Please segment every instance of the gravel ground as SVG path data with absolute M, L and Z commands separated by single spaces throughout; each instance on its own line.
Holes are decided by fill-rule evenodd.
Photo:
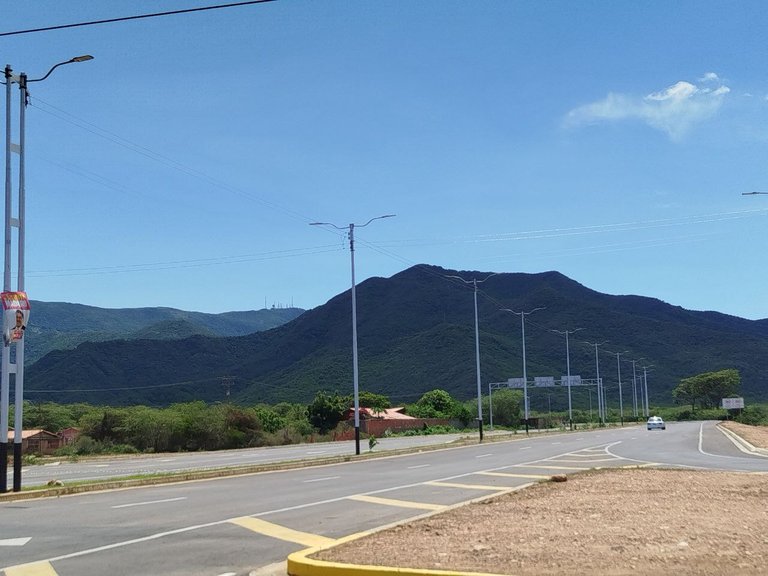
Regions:
M 592 471 L 569 476 L 567 482 L 544 482 L 524 490 L 461 507 L 374 534 L 316 554 L 313 558 L 346 563 L 526 576 L 665 574 L 704 576 L 730 574 L 749 575 L 768 574 L 768 474 L 664 470 L 646 468 Z M 768 448 L 768 428 L 726 423 L 728 427 L 755 446 Z

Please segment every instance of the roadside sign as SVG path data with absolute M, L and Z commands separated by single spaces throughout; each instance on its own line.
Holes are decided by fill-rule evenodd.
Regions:
M 736 397 L 734 398 L 722 398 L 722 408 L 727 409 L 744 409 L 744 401 L 743 397 Z
M 510 378 L 507 382 L 507 386 L 510 388 L 524 388 L 525 386 L 525 379 L 523 378 Z
M 570 386 L 579 386 L 583 385 L 580 375 L 570 375 Z M 569 382 L 569 378 L 566 374 L 561 377 L 561 384 L 564 386 L 568 386 Z
M 550 376 L 546 376 L 542 377 L 534 377 L 534 385 L 537 387 L 555 387 L 555 381 L 554 377 Z

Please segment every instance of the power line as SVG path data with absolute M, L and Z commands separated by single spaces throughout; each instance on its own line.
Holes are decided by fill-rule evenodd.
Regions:
M 251 0 L 241 2 L 210 6 L 146 14 L 92 21 L 52 26 L 8 32 L 0 33 L 0 37 L 72 28 L 96 25 L 142 19 L 188 13 L 230 8 L 263 3 L 272 2 L 276 0 Z

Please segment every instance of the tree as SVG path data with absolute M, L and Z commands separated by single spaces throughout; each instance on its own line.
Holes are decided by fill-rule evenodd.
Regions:
M 413 405 L 409 406 L 408 410 L 408 414 L 420 418 L 438 418 L 457 419 L 464 425 L 468 424 L 472 418 L 472 413 L 468 408 L 458 401 L 451 397 L 449 393 L 443 390 L 436 389 L 426 393 Z
M 349 404 L 349 398 L 346 396 L 341 396 L 337 393 L 330 395 L 323 391 L 319 391 L 312 402 L 307 409 L 310 423 L 322 434 L 324 434 L 336 427 L 342 420 Z
M 53 433 L 57 433 L 61 430 L 75 425 L 76 420 L 72 412 L 68 406 L 58 404 L 51 402 L 38 403 L 36 404 L 29 401 L 24 401 L 24 406 L 23 417 L 25 429 L 43 429 Z
M 362 407 L 371 408 L 374 414 L 378 414 L 391 407 L 390 400 L 386 396 L 365 391 L 361 391 L 358 398 L 359 404 Z
M 517 427 L 520 421 L 520 407 L 522 399 L 522 392 L 506 388 L 493 392 L 492 407 L 492 411 L 493 421 L 495 425 L 504 426 L 512 426 Z M 484 414 L 489 416 L 490 412 L 489 403 L 485 397 L 483 403 Z
M 720 403 L 721 399 L 736 394 L 740 387 L 740 376 L 737 369 L 725 369 L 720 371 L 704 373 L 681 380 L 680 384 L 673 390 L 673 395 L 676 399 L 690 403 L 694 411 L 697 400 L 702 408 L 716 408 Z

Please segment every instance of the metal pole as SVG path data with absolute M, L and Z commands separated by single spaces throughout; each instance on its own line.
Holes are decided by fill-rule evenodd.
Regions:
M 493 431 L 493 421 L 492 400 L 492 387 L 490 381 L 489 384 L 489 429 Z
M 633 415 L 636 421 L 638 416 L 637 395 L 636 370 L 636 360 L 632 360 L 633 380 Z
M 550 330 L 553 332 L 560 334 L 565 334 L 566 340 L 566 349 L 567 371 L 567 382 L 568 402 L 569 424 L 570 429 L 573 430 L 572 403 L 571 374 L 570 369 L 569 335 L 570 333 L 574 333 L 583 329 L 578 327 L 578 329 L 561 331 L 557 330 Z
M 599 366 L 599 346 L 607 343 L 609 341 L 604 341 L 599 343 L 586 343 L 595 346 L 595 359 L 597 384 L 598 406 L 598 419 L 605 425 L 607 418 L 607 398 L 604 383 L 600 377 Z
M 620 361 L 620 357 L 622 353 L 616 352 L 617 364 L 617 373 L 619 394 L 620 416 L 620 425 L 623 426 L 623 402 L 622 389 L 621 378 Z
M 11 98 L 12 70 L 10 66 L 6 65 L 4 72 L 6 92 L 5 136 L 5 234 L 3 288 L 6 292 L 10 289 L 11 275 L 11 213 L 12 209 L 11 176 Z M 0 384 L 0 493 L 7 493 L 8 432 L 10 375 L 10 349 L 3 345 Z
M 351 273 L 352 321 L 353 347 L 353 384 L 354 406 L 355 454 L 360 455 L 360 434 L 359 411 L 359 383 L 358 360 L 357 335 L 356 304 L 355 270 L 354 263 L 354 223 L 349 223 L 349 234 L 351 261 Z
M 645 399 L 645 418 L 649 417 L 650 413 L 649 408 L 648 391 L 647 380 L 647 367 L 644 367 L 644 377 Z
M 20 93 L 19 127 L 19 161 L 18 192 L 19 196 L 18 215 L 18 250 L 17 291 L 24 291 L 24 254 L 25 184 L 25 112 L 27 96 L 27 74 L 21 73 L 19 82 Z M 21 492 L 22 472 L 23 411 L 24 352 L 24 337 L 16 343 L 15 375 L 14 418 L 14 467 L 13 492 Z
M 569 423 L 570 430 L 573 430 L 572 406 L 571 383 L 570 363 L 569 344 L 569 333 L 566 329 L 565 333 L 566 337 L 567 375 L 568 384 L 567 388 L 568 396 Z
M 473 279 L 474 291 L 474 304 L 475 328 L 476 367 L 477 389 L 478 426 L 479 428 L 479 439 L 482 443 L 483 437 L 483 424 L 481 398 L 481 379 L 480 356 L 479 333 L 478 308 L 477 299 L 477 280 Z
M 350 244 L 351 266 L 351 289 L 352 311 L 352 333 L 353 355 L 353 384 L 354 406 L 355 450 L 358 456 L 360 452 L 359 400 L 359 376 L 358 363 L 356 305 L 356 290 L 354 256 L 354 232 L 355 224 L 351 223 L 346 227 L 340 227 L 334 224 L 326 222 L 313 222 L 309 225 L 323 226 L 328 225 L 340 230 L 348 229 L 348 233 Z M 379 216 L 372 218 L 358 227 L 365 227 L 375 220 L 393 217 L 395 214 L 386 214 L 388 215 Z
M 529 404 L 527 386 L 526 350 L 525 345 L 525 313 L 521 311 L 522 341 L 522 358 L 523 368 L 524 390 L 524 413 L 526 432 L 528 432 L 529 422 Z

